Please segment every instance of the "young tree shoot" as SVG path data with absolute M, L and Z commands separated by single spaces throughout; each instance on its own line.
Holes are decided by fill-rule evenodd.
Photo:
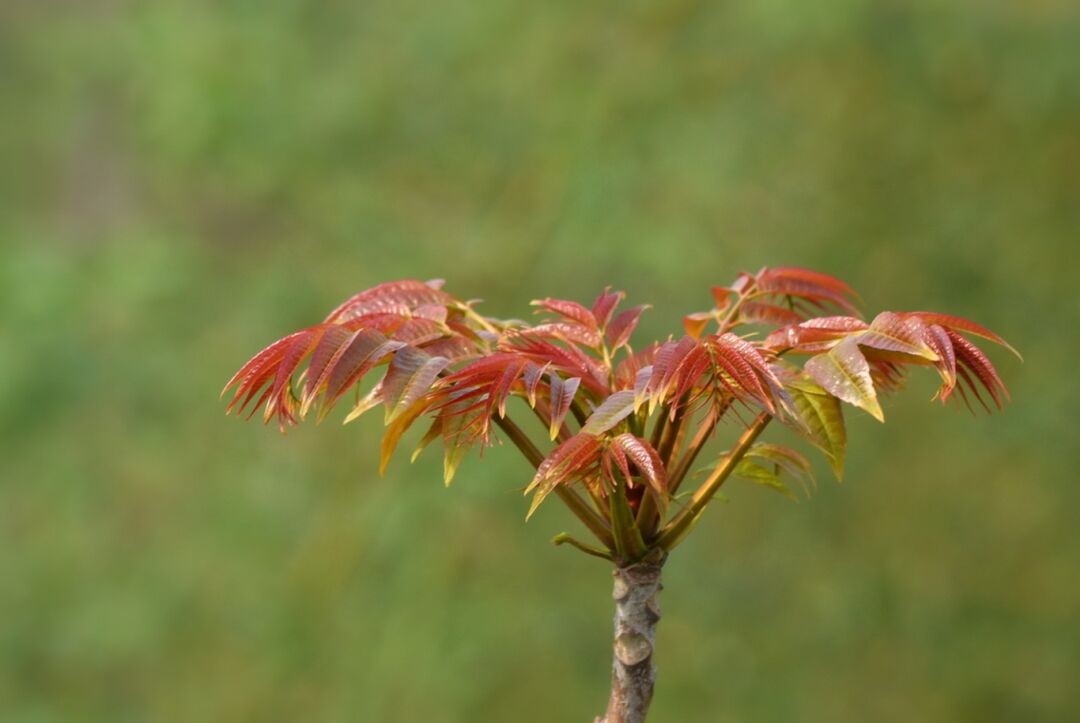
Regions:
M 290 334 L 259 352 L 224 387 L 234 390 L 228 410 L 277 420 L 282 430 L 313 413 L 320 420 L 346 399 L 350 406 L 345 422 L 381 406 L 385 423 L 380 466 L 384 469 L 406 431 L 422 422 L 428 426 L 412 456 L 434 443 L 443 446 L 444 480 L 449 485 L 468 450 L 506 439 L 515 446 L 533 468 L 526 518 L 551 497 L 564 504 L 581 523 L 580 531 L 553 539 L 614 564 L 616 610 L 612 684 L 607 710 L 597 723 L 641 723 L 652 699 L 655 674 L 653 655 L 662 567 L 668 555 L 686 539 L 722 486 L 734 475 L 791 495 L 789 482 L 807 482 L 812 466 L 800 452 L 760 439 L 772 422 L 786 426 L 822 452 L 838 479 L 842 474 L 846 444 L 844 403 L 884 421 L 880 397 L 901 388 L 909 367 L 927 366 L 941 378 L 936 399 L 991 411 L 1002 407 L 1009 394 L 991 361 L 971 339 L 988 340 L 1015 352 L 1000 336 L 967 319 L 931 312 L 881 312 L 868 321 L 859 315 L 853 290 L 835 277 L 799 268 L 766 268 L 712 289 L 713 308 L 685 316 L 683 333 L 665 340 L 631 344 L 644 305 L 620 309 L 624 294 L 607 289 L 589 306 L 552 297 L 535 301 L 538 323 L 490 318 L 443 290 L 441 282 L 397 281 L 379 285 L 349 298 L 318 324 Z M 730 440 L 720 457 L 707 460 L 701 451 L 715 434 Z

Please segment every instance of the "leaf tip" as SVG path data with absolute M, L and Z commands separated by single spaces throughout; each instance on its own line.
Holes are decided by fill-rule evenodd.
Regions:
M 881 423 L 885 423 L 885 418 L 884 413 L 877 399 L 875 398 L 868 401 L 862 408 L 870 414 L 876 420 Z

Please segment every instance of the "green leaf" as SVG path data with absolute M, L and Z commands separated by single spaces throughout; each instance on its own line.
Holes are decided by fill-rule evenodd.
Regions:
M 828 392 L 839 399 L 862 409 L 879 421 L 884 421 L 884 415 L 877 398 L 871 377 L 869 364 L 859 349 L 855 338 L 847 338 L 825 353 L 812 358 L 805 364 L 805 371 Z
M 794 450 L 780 445 L 764 443 L 755 443 L 748 451 L 744 460 L 758 460 L 764 467 L 771 467 L 774 471 L 774 476 L 786 475 L 799 482 L 805 493 L 809 495 L 808 483 L 815 483 L 812 466 L 805 456 Z
M 769 461 L 777 465 L 784 471 L 793 477 L 805 479 L 809 481 L 813 481 L 812 466 L 805 456 L 794 450 L 780 445 L 768 443 L 755 443 L 747 453 L 747 457 L 756 458 Z
M 792 398 L 797 415 L 796 420 L 800 426 L 795 429 L 824 452 L 838 480 L 842 480 L 846 448 L 846 430 L 842 408 L 838 399 L 828 393 L 813 380 L 806 378 L 800 378 L 788 384 L 787 389 Z
M 796 497 L 781 479 L 777 467 L 769 468 L 749 459 L 745 458 L 735 467 L 735 474 L 754 483 L 779 492 L 793 501 L 797 501 Z

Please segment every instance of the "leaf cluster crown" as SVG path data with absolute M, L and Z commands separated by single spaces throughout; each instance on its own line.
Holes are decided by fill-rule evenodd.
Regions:
M 536 469 L 524 492 L 532 496 L 528 515 L 555 493 L 596 538 L 588 544 L 563 533 L 556 540 L 622 563 L 665 554 L 683 539 L 729 476 L 736 475 L 791 495 L 786 479 L 810 480 L 810 463 L 798 451 L 757 440 L 772 419 L 780 422 L 822 451 L 838 478 L 842 475 L 847 439 L 842 405 L 850 405 L 884 421 L 880 397 L 901 388 L 911 366 L 931 367 L 941 380 L 936 399 L 986 411 L 1000 408 L 1010 396 L 992 362 L 971 339 L 989 340 L 1014 351 L 1002 338 L 970 320 L 933 312 L 881 312 L 867 322 L 858 311 L 855 291 L 833 276 L 799 268 L 781 267 L 740 274 L 731 285 L 712 288 L 712 308 L 684 316 L 683 333 L 658 342 L 631 343 L 645 306 L 623 307 L 624 293 L 606 288 L 591 305 L 551 298 L 535 300 L 538 323 L 484 317 L 472 302 L 447 294 L 441 281 L 404 280 L 381 284 L 350 297 L 318 324 L 297 331 L 265 347 L 238 370 L 222 392 L 233 390 L 227 411 L 276 420 L 282 431 L 313 413 L 320 420 L 345 399 L 351 399 L 346 422 L 381 407 L 385 422 L 380 468 L 384 470 L 406 431 L 422 420 L 428 425 L 412 457 L 436 441 L 442 445 L 445 483 L 450 483 L 469 449 L 488 446 L 505 436 Z M 740 435 L 690 494 L 679 494 L 703 448 L 722 423 L 732 421 Z M 535 417 L 535 426 L 527 433 L 520 416 Z

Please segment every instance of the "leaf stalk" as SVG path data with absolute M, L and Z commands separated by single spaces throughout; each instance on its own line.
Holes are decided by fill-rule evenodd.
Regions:
M 557 485 L 554 491 L 575 516 L 609 549 L 615 549 L 615 541 L 611 531 L 604 519 L 584 500 L 573 490 L 563 485 Z M 545 457 L 522 429 L 508 417 L 500 417 L 496 415 L 494 419 L 496 423 L 522 453 L 534 468 L 538 468 Z
M 655 542 L 656 546 L 668 552 L 678 545 L 711 500 L 730 475 L 757 438 L 773 418 L 771 414 L 761 412 L 739 438 L 735 446 L 718 464 L 709 476 L 694 493 L 689 504 L 666 526 Z

